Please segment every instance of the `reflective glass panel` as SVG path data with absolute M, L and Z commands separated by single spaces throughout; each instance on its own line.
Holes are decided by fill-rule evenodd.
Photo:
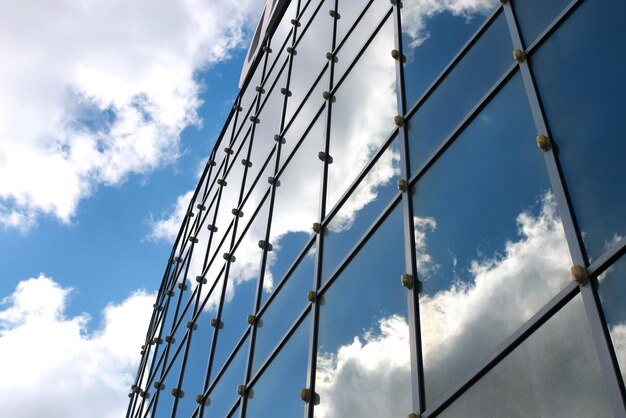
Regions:
M 624 301 L 626 297 L 626 258 L 623 257 L 599 277 L 599 293 L 605 316 L 612 340 L 616 356 L 621 369 L 622 378 L 626 380 L 626 305 Z
M 405 69 L 405 80 L 407 107 L 411 108 L 455 56 L 481 26 L 487 18 L 499 5 L 498 0 L 489 0 L 466 2 L 408 0 L 403 0 L 402 5 L 402 31 L 404 54 L 406 58 Z M 480 73 L 472 73 L 472 83 L 475 77 Z M 510 58 L 510 50 L 506 50 L 509 55 L 505 58 Z M 492 62 L 490 58 L 485 64 Z
M 526 46 L 529 46 L 565 8 L 572 0 L 552 0 L 548 1 L 540 0 L 515 0 L 512 3 Z
M 349 66 L 355 59 L 358 53 L 372 35 L 374 28 L 381 22 L 385 15 L 391 8 L 391 4 L 384 1 L 373 1 L 359 23 L 347 38 L 338 38 L 337 47 L 341 49 L 335 54 L 336 58 L 336 62 L 334 66 L 334 79 L 336 83 L 343 75 Z M 345 9 L 351 11 L 354 20 L 348 21 L 343 11 L 341 14 L 342 18 L 338 21 L 338 34 L 342 34 L 347 31 L 347 26 L 353 24 L 356 17 L 357 11 L 359 14 L 368 1 L 363 1 L 357 6 L 352 4 L 354 0 L 340 2 L 340 10 Z M 340 39 L 342 43 L 340 47 Z M 390 57 L 384 56 L 388 59 Z
M 338 10 L 340 17 L 337 21 L 337 28 L 336 45 L 338 45 L 345 37 L 350 28 L 353 26 L 356 20 L 367 4 L 369 0 L 338 0 Z M 333 8 L 334 6 L 333 2 L 328 2 L 328 7 Z M 391 6 L 390 4 L 386 4 L 388 10 Z M 373 3 L 387 3 L 385 2 L 379 2 L 375 1 Z M 373 27 L 375 26 L 370 26 L 370 31 Z
M 395 75 L 395 63 L 388 53 L 394 46 L 393 36 L 394 32 L 392 19 L 388 19 L 384 25 L 340 87 L 333 99 L 330 144 L 330 154 L 333 159 L 328 171 L 328 189 L 326 201 L 327 210 L 333 207 L 341 195 L 355 178 L 394 129 L 393 117 L 397 113 Z
M 193 333 L 188 356 L 184 380 L 182 387 L 186 395 L 181 401 L 179 407 L 184 412 L 180 416 L 188 417 L 197 406 L 194 396 L 204 393 L 206 373 L 211 345 L 214 334 L 214 328 L 210 326 L 210 319 L 212 315 L 209 311 L 203 310 L 196 322 L 197 328 Z
M 154 411 L 154 418 L 163 418 L 171 416 L 174 399 L 171 393 L 172 388 L 177 388 L 182 363 L 182 359 L 184 352 L 184 347 L 176 354 L 176 347 L 171 347 L 168 358 L 168 362 L 172 362 L 171 366 L 165 377 L 160 376 L 158 380 L 164 384 L 164 389 L 159 394 L 158 402 Z M 155 389 L 153 387 L 148 389 L 152 395 L 154 395 Z
M 424 289 L 420 296 L 420 311 L 426 395 L 429 404 L 472 369 L 570 281 L 571 261 L 561 222 L 550 187 L 542 153 L 535 145 L 536 133 L 519 73 L 513 77 L 416 184 L 413 198 L 417 269 Z
M 448 418 L 469 418 L 502 417 L 516 418 L 537 417 L 543 418 L 564 417 L 580 418 L 595 417 L 613 417 L 591 334 L 588 325 L 581 297 L 577 296 L 567 305 L 489 372 L 438 417 Z
M 399 282 L 404 269 L 404 256 L 402 208 L 399 204 L 381 224 L 355 257 L 326 292 L 318 298 L 320 309 L 316 382 L 316 389 L 321 401 L 314 409 L 314 416 L 327 418 L 356 416 L 381 417 L 402 417 L 411 412 L 411 385 L 409 347 L 409 333 L 407 319 L 407 291 Z
M 554 142 L 558 144 L 559 157 L 584 242 L 590 258 L 598 258 L 613 242 L 626 234 L 626 186 L 622 179 L 624 175 L 624 157 L 626 153 L 626 111 L 623 103 L 626 96 L 626 56 L 615 51 L 615 40 L 626 39 L 626 3 L 606 0 L 594 0 L 583 3 L 573 14 L 532 57 L 532 65 Z
M 270 241 L 273 246 L 273 251 L 269 254 L 267 269 L 264 280 L 264 288 L 266 292 L 271 292 L 275 283 L 280 280 L 302 251 L 313 233 L 312 226 L 319 218 L 318 196 L 319 196 L 322 163 L 318 158 L 318 153 L 322 148 L 322 142 L 324 135 L 324 118 L 319 118 L 279 178 L 280 184 L 276 190 L 270 237 Z
M 245 191 L 249 190 L 272 148 L 276 143 L 274 136 L 280 133 L 281 120 L 285 96 L 279 90 L 286 85 L 287 71 L 287 67 L 285 67 L 280 76 L 274 88 L 270 91 L 271 85 L 263 88 L 267 91 L 263 96 L 264 104 L 258 116 L 260 121 L 255 127 L 253 140 L 249 159 L 252 165 L 248 168 Z M 242 153 L 239 159 L 247 158 L 246 153 Z
M 255 343 L 255 349 L 253 365 L 253 374 L 263 364 L 271 352 L 293 324 L 309 302 L 306 298 L 306 292 L 312 288 L 314 271 L 315 254 L 314 250 L 309 250 L 292 272 L 278 291 L 273 299 L 257 321 L 257 333 Z
M 399 142 L 396 138 L 390 145 L 353 192 L 348 199 L 326 227 L 323 250 L 322 282 L 325 282 L 336 269 L 348 253 L 398 192 L 396 181 L 400 174 L 400 157 Z
M 226 416 L 238 398 L 237 387 L 244 383 L 248 349 L 248 343 L 246 339 L 226 369 L 210 392 L 209 397 L 210 405 L 205 408 L 204 417 L 222 417 Z
M 310 327 L 310 322 L 308 317 L 300 323 L 297 330 L 291 336 L 284 346 L 254 385 L 249 393 L 247 407 L 247 416 L 252 418 L 301 417 L 304 412 L 304 404 L 299 395 L 300 388 L 307 386 L 306 381 L 308 359 Z
M 504 14 L 500 14 L 492 24 L 423 104 L 418 109 L 416 114 L 411 117 L 409 124 L 409 138 L 411 169 L 413 174 L 420 169 L 432 154 L 451 133 L 470 111 L 511 65 L 513 61 L 511 57 L 512 45 Z
M 317 12 L 310 25 L 304 33 L 305 25 L 302 25 L 298 32 L 299 39 L 297 45 L 295 46 L 296 54 L 293 58 L 293 65 L 291 74 L 290 89 L 292 94 L 287 107 L 287 120 L 290 120 L 295 110 L 301 103 L 305 95 L 310 89 L 323 67 L 327 62 L 325 58 L 325 53 L 331 50 L 332 44 L 332 19 L 328 16 L 327 9 L 323 3 L 321 7 Z M 309 7 L 317 7 L 321 1 L 313 0 Z M 314 94 L 312 98 L 320 104 L 321 98 L 318 94 Z

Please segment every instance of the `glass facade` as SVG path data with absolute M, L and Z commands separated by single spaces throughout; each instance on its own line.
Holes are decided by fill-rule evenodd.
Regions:
M 395 417 L 626 417 L 624 378 L 626 374 L 626 216 L 626 197 L 619 180 L 626 156 L 626 59 L 619 46 L 626 37 L 626 3 L 606 0 L 478 0 L 474 1 L 412 0 L 295 0 L 272 2 L 276 24 L 257 40 L 258 52 L 194 194 L 166 267 L 145 341 L 137 377 L 129 395 L 128 418 L 169 417 L 275 417 L 342 418 L 350 416 Z

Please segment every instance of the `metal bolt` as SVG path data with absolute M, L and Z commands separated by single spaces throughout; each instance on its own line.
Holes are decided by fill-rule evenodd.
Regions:
M 316 223 L 313 224 L 313 231 L 316 233 L 320 233 L 322 229 L 322 228 L 321 224 L 316 222 Z
M 339 19 L 341 18 L 340 14 L 336 12 L 337 11 L 331 9 L 330 11 L 329 9 L 329 15 L 334 18 Z
M 408 182 L 404 179 L 399 179 L 397 182 L 397 186 L 400 191 L 402 192 L 406 192 L 408 189 Z
M 197 330 L 198 326 L 197 324 L 190 321 L 188 323 L 187 321 L 186 327 L 192 331 Z
M 265 93 L 265 91 L 261 86 L 257 86 L 256 88 L 255 86 L 255 91 L 260 93 L 263 94 Z
M 394 49 L 394 50 L 391 51 L 391 56 L 396 60 L 398 60 L 401 56 L 401 54 L 399 50 Z
M 395 126 L 401 127 L 404 123 L 404 118 L 402 116 L 398 115 L 394 116 L 394 123 L 397 125 Z
M 197 206 L 196 206 L 198 210 L 202 211 L 206 210 L 206 206 L 205 206 L 202 204 L 197 204 Z
M 216 163 L 213 159 L 209 159 L 208 161 L 208 165 L 211 166 L 215 166 L 216 164 Z
M 263 46 L 262 49 L 264 52 L 271 53 L 273 52 L 271 48 L 268 46 Z
M 237 387 L 237 391 L 238 395 L 242 396 L 245 395 L 246 389 L 245 385 L 238 385 Z
M 301 390 L 300 388 L 300 397 L 303 401 L 308 403 L 310 399 L 310 389 L 306 388 L 302 388 Z
M 178 283 L 177 287 L 183 291 L 188 289 L 188 286 L 186 284 L 181 282 L 182 283 Z
M 317 292 L 313 290 L 311 290 L 307 292 L 307 298 L 310 302 L 314 302 L 316 298 L 317 294 Z
M 524 61 L 525 59 L 525 55 L 523 51 L 519 49 L 514 49 L 513 54 L 513 56 L 516 61 L 520 63 Z
M 258 124 L 260 121 L 258 117 L 254 116 L 250 116 L 249 119 L 252 122 L 256 124 Z
M 412 275 L 408 274 L 404 273 L 406 274 L 402 274 L 401 279 L 401 281 L 402 285 L 408 289 L 411 289 L 413 285 L 413 280 Z
M 249 325 L 253 325 L 255 321 L 255 319 L 256 319 L 254 315 L 248 315 L 247 318 L 247 322 Z
M 280 89 L 281 94 L 286 95 L 288 97 L 290 97 L 292 95 L 291 91 L 286 88 L 285 89 L 284 87 Z
M 197 276 L 196 279 L 196 281 L 200 284 L 205 284 L 207 283 L 207 279 L 205 277 L 201 276 Z
M 240 106 L 235 105 L 233 108 L 235 110 L 239 112 L 240 112 L 244 109 Z
M 242 159 L 241 162 L 241 164 L 248 168 L 252 166 L 252 162 L 250 162 L 250 161 L 246 159 Z
M 196 395 L 195 399 L 197 403 L 202 405 L 209 406 L 210 404 L 210 400 L 208 397 L 206 398 L 201 394 L 197 394 L 199 395 Z
M 574 282 L 582 286 L 585 285 L 588 281 L 588 275 L 587 271 L 584 266 L 579 265 L 575 265 L 571 267 L 571 274 L 573 278 Z
M 179 398 L 183 398 L 184 396 L 184 391 L 178 388 L 174 388 L 171 390 L 171 394 L 176 397 Z
M 215 226 L 211 224 L 208 224 L 207 227 L 208 230 L 212 232 L 217 232 L 218 228 Z
M 199 241 L 197 237 L 193 237 L 191 236 L 187 239 L 194 244 L 197 244 Z
M 291 19 L 291 24 L 297 27 L 300 27 L 301 25 L 301 24 L 298 20 L 294 19 Z
M 550 148 L 550 139 L 545 135 L 541 134 L 536 137 L 537 146 L 542 150 L 547 152 Z

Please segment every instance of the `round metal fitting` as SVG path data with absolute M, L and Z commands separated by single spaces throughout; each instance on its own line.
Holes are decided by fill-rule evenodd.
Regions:
M 540 149 L 544 151 L 548 151 L 550 148 L 550 139 L 545 135 L 541 134 L 536 137 L 536 141 L 537 145 Z
M 406 274 L 402 274 L 401 279 L 401 281 L 402 285 L 408 289 L 411 289 L 413 285 L 413 280 L 412 275 L 408 274 L 404 273 Z
M 306 388 L 302 388 L 301 390 L 300 388 L 300 397 L 303 401 L 308 403 L 310 400 L 310 389 Z
M 238 395 L 242 396 L 245 395 L 246 389 L 245 385 L 238 385 L 237 387 L 237 391 Z
M 314 302 L 316 298 L 317 294 L 317 292 L 313 290 L 311 290 L 307 292 L 307 298 L 310 302 Z
M 395 117 L 394 115 L 394 122 L 396 126 L 401 127 L 404 123 L 404 118 L 401 116 L 400 115 L 396 115 Z
M 585 267 L 580 265 L 573 265 L 571 268 L 571 274 L 574 281 L 578 284 L 582 286 L 588 283 L 588 275 L 587 271 Z
M 513 54 L 514 59 L 518 62 L 520 63 L 524 61 L 525 59 L 525 54 L 522 50 L 518 49 L 514 49 Z
M 253 315 L 248 315 L 247 318 L 247 322 L 249 325 L 253 325 L 255 321 L 255 316 Z
M 397 184 L 398 189 L 402 192 L 404 193 L 405 192 L 408 190 L 408 182 L 404 179 L 398 179 Z

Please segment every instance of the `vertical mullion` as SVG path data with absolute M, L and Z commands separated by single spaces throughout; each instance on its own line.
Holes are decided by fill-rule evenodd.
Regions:
M 581 285 L 580 289 L 589 325 L 594 342 L 606 388 L 608 392 L 614 417 L 626 417 L 626 405 L 623 380 L 621 375 L 597 292 L 597 279 L 593 276 L 587 284 Z M 571 256 L 574 264 L 588 266 L 588 260 L 582 239 L 569 198 L 557 156 L 552 146 L 544 154 L 551 185 L 563 225 Z M 519 64 L 520 71 L 538 135 L 549 135 L 548 125 L 544 115 L 532 72 L 527 59 L 523 59 Z M 503 5 L 514 48 L 525 51 L 513 9 L 509 1 Z
M 425 409 L 425 396 L 421 341 L 419 306 L 419 299 L 420 283 L 417 275 L 414 236 L 413 208 L 409 185 L 407 189 L 402 195 L 403 233 L 405 256 L 405 271 L 414 278 L 412 287 L 406 291 L 407 300 L 410 346 L 412 405 L 413 413 L 422 413 Z M 408 181 L 411 173 L 409 157 L 409 144 L 407 128 L 404 119 L 407 109 L 404 76 L 404 56 L 402 41 L 402 27 L 401 12 L 402 4 L 400 0 L 392 2 L 393 6 L 394 36 L 395 47 L 400 56 L 396 59 L 396 93 L 398 114 L 403 118 L 396 121 L 399 125 L 399 135 L 401 139 L 400 154 L 401 179 Z
M 263 249 L 260 264 L 259 277 L 258 277 L 253 310 L 255 317 L 257 316 L 261 305 L 265 270 L 267 262 L 267 247 Z M 244 380 L 247 389 L 251 377 L 254 358 L 254 351 L 256 339 L 257 327 L 257 320 L 251 327 L 249 343 L 249 349 Z M 284 127 L 286 111 L 290 88 L 291 72 L 293 64 L 294 54 L 289 54 L 288 58 L 287 77 L 279 127 L 278 132 L 282 132 Z M 268 205 L 268 209 L 264 239 L 266 243 L 269 243 L 276 189 L 277 185 L 273 181 L 271 188 Z M 274 179 L 280 166 L 280 153 L 283 142 L 279 134 L 277 134 L 275 163 L 273 173 Z M 246 417 L 248 397 L 246 395 L 240 404 L 239 416 L 242 418 Z M 295 24 L 292 31 L 292 45 L 294 45 L 297 39 L 297 27 Z M 296 20 L 300 12 L 300 0 L 292 0 L 298 2 L 296 6 Z M 276 85 L 273 94 L 277 94 L 281 86 Z M 280 58 L 281 51 L 277 51 L 277 63 Z M 271 37 L 268 42 L 271 47 L 272 39 Z M 266 204 L 261 201 L 261 205 Z M 279 38 L 277 41 L 282 42 Z
M 305 409 L 305 417 L 314 418 L 314 408 L 317 397 L 315 385 L 316 373 L 317 354 L 319 319 L 320 307 L 318 301 L 314 299 L 312 309 L 312 314 L 309 353 L 309 363 L 307 380 L 310 396 Z M 316 239 L 317 246 L 315 254 L 313 285 L 314 292 L 318 292 L 321 285 L 321 280 L 323 257 L 323 244 L 324 228 L 321 223 L 326 214 L 326 200 L 328 177 L 329 158 L 325 158 L 323 162 L 323 166 L 321 177 L 318 221 L 320 226 Z M 323 152 L 328 156 L 330 147 L 330 141 L 332 114 L 332 107 L 333 97 L 329 95 L 326 106 L 326 121 L 324 143 L 324 148 Z M 337 23 L 339 15 L 338 0 L 334 0 L 334 10 L 331 47 L 330 51 L 335 51 L 337 40 Z M 329 60 L 329 77 L 328 92 L 332 92 L 334 85 L 334 69 L 335 59 Z

